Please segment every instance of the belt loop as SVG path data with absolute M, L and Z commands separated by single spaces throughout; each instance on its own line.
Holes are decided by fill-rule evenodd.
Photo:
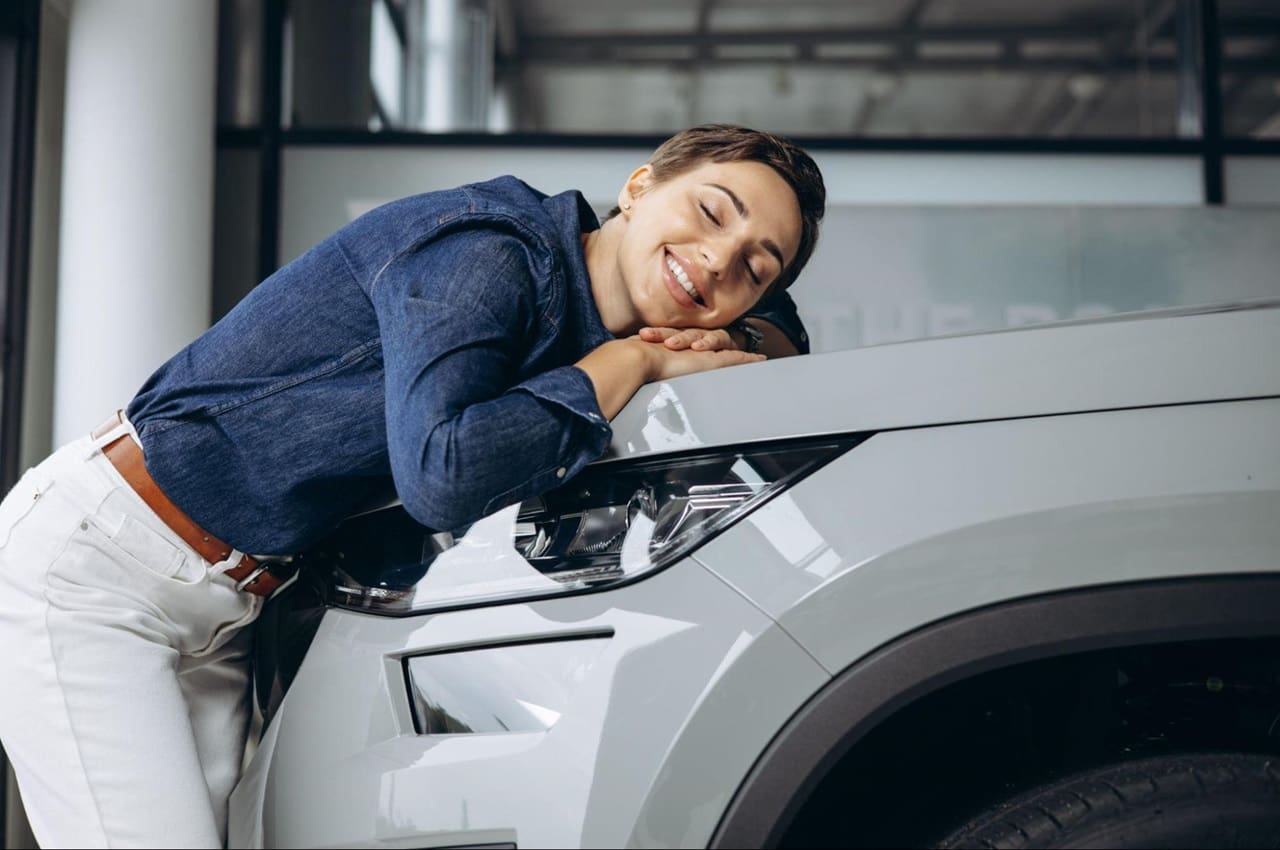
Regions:
M 215 576 L 223 574 L 239 566 L 246 554 L 233 548 L 227 557 L 215 563 L 210 565 L 210 575 Z
M 127 429 L 129 434 L 139 448 L 142 448 L 141 439 L 134 425 L 128 418 L 123 408 L 116 412 L 122 423 Z
M 128 419 L 123 409 L 118 409 L 115 414 L 117 421 L 116 425 L 103 432 L 92 434 L 94 449 L 100 450 L 114 442 L 122 436 L 128 434 L 140 448 L 141 446 L 140 438 L 133 425 Z

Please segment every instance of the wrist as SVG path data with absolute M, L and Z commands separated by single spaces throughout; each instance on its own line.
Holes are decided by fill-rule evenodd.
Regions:
M 626 351 L 635 371 L 640 375 L 643 383 L 649 383 L 656 379 L 659 367 L 655 354 L 656 344 L 647 342 L 638 338 L 619 339 L 610 344 L 615 345 L 622 351 Z

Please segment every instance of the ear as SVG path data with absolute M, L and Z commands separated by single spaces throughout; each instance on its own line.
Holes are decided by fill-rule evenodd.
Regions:
M 617 200 L 617 204 L 623 216 L 629 218 L 632 211 L 635 200 L 653 185 L 653 168 L 650 164 L 646 163 L 633 171 L 620 191 Z

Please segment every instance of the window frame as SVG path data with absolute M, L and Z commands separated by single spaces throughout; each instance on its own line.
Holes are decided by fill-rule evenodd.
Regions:
M 261 126 L 217 128 L 217 148 L 257 148 L 261 154 L 261 213 L 259 243 L 259 280 L 271 275 L 279 266 L 282 151 L 286 148 L 337 146 L 396 147 L 465 147 L 654 148 L 667 138 L 667 134 L 493 133 L 474 132 L 438 133 L 386 130 L 283 128 L 281 113 L 285 80 L 284 45 L 287 0 L 264 0 L 262 103 Z M 1227 156 L 1280 156 L 1280 140 L 1225 138 L 1223 128 L 1221 85 L 1221 23 L 1217 0 L 1200 0 L 1200 44 L 1199 71 L 1202 130 L 1199 138 L 1066 138 L 934 137 L 922 138 L 793 136 L 796 141 L 809 150 L 912 153 L 1082 154 L 1198 157 L 1202 167 L 1202 204 L 1219 207 L 1225 203 L 1224 163 Z

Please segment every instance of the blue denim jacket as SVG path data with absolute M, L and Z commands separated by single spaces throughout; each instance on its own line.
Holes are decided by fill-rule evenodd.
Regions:
M 612 337 L 601 322 L 591 294 L 580 234 L 600 225 L 578 191 L 548 197 L 511 176 L 492 181 L 400 199 L 363 215 L 268 277 L 226 316 L 152 374 L 126 410 L 142 441 L 147 469 L 165 493 L 201 526 L 242 551 L 277 555 L 301 550 L 360 508 L 398 496 L 411 516 L 432 529 L 453 529 L 558 485 L 604 453 L 612 436 L 587 374 L 572 364 Z M 786 294 L 754 313 L 782 327 L 803 351 L 808 349 L 793 305 Z

